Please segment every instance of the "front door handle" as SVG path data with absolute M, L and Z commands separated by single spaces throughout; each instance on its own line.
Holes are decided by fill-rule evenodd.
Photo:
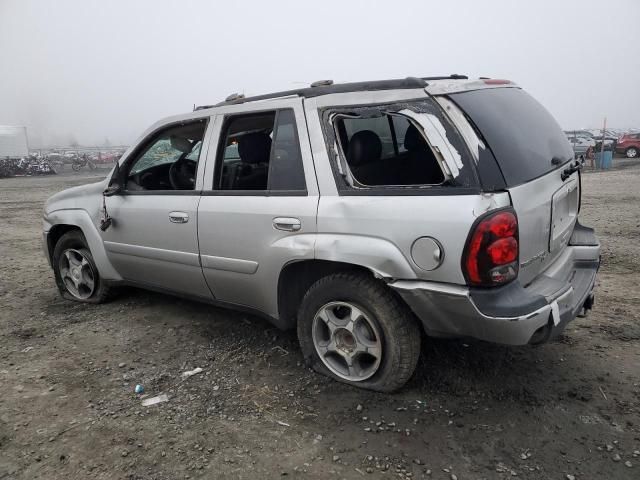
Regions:
M 188 214 L 184 212 L 175 211 L 169 213 L 169 218 L 170 222 L 175 223 L 187 223 L 189 220 L 189 216 Z
M 292 232 L 295 231 L 299 231 L 301 228 L 301 223 L 298 218 L 286 217 L 278 217 L 273 219 L 273 224 L 274 228 L 279 230 Z

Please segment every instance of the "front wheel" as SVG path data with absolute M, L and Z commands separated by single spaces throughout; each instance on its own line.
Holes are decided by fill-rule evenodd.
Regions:
M 52 261 L 56 283 L 61 294 L 64 298 L 85 303 L 103 303 L 109 295 L 109 287 L 101 278 L 83 234 L 79 231 L 73 230 L 62 235 L 55 246 Z
M 72 166 L 72 170 L 78 172 L 82 167 L 82 165 L 78 163 L 73 163 Z
M 627 158 L 637 158 L 638 156 L 638 149 L 635 147 L 631 147 L 627 149 L 625 153 Z
M 298 311 L 298 336 L 305 362 L 317 371 L 345 383 L 362 388 L 378 391 L 389 392 L 399 389 L 411 378 L 418 360 L 420 349 L 420 330 L 414 316 L 405 304 L 393 294 L 383 282 L 363 273 L 347 272 L 330 275 L 319 280 L 309 288 Z

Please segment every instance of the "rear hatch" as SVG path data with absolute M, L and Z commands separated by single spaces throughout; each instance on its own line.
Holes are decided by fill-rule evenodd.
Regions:
M 559 125 L 546 109 L 524 91 L 516 87 L 503 87 L 469 91 L 453 94 L 448 97 L 463 110 L 475 126 L 492 152 L 504 177 L 519 223 L 520 268 L 519 279 L 523 285 L 527 285 L 550 265 L 566 248 L 577 218 L 580 198 L 580 186 L 577 172 L 563 178 L 562 172 L 570 165 L 574 156 L 571 145 Z

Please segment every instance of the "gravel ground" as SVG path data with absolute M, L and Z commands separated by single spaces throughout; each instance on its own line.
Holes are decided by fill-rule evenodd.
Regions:
M 594 313 L 571 324 L 562 338 L 541 347 L 509 348 L 482 343 L 425 340 L 418 372 L 402 391 L 392 396 L 361 391 L 323 378 L 303 367 L 294 332 L 280 332 L 256 317 L 139 290 L 126 289 L 108 304 L 90 307 L 61 300 L 40 247 L 40 220 L 43 201 L 57 190 L 91 181 L 86 172 L 51 177 L 0 179 L 0 259 L 0 479 L 100 478 L 105 479 L 260 478 L 334 478 L 533 479 L 640 479 L 640 165 L 606 172 L 584 174 L 583 223 L 596 227 L 604 248 Z M 145 408 L 133 390 L 139 382 L 150 396 L 166 392 L 169 401 Z M 200 366 L 203 372 L 182 380 L 180 373 Z

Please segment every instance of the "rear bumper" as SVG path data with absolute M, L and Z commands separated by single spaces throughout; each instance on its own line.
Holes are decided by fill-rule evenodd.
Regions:
M 585 307 L 590 308 L 593 303 L 593 291 L 600 262 L 600 246 L 590 230 L 586 234 L 578 224 L 574 233 L 575 244 L 567 246 L 560 258 L 530 284 L 524 287 L 517 281 L 497 289 L 475 289 L 459 286 L 422 281 L 395 281 L 390 284 L 403 298 L 422 322 L 428 335 L 443 337 L 470 337 L 491 342 L 510 345 L 523 345 L 543 342 L 561 333 L 569 322 L 575 318 Z

